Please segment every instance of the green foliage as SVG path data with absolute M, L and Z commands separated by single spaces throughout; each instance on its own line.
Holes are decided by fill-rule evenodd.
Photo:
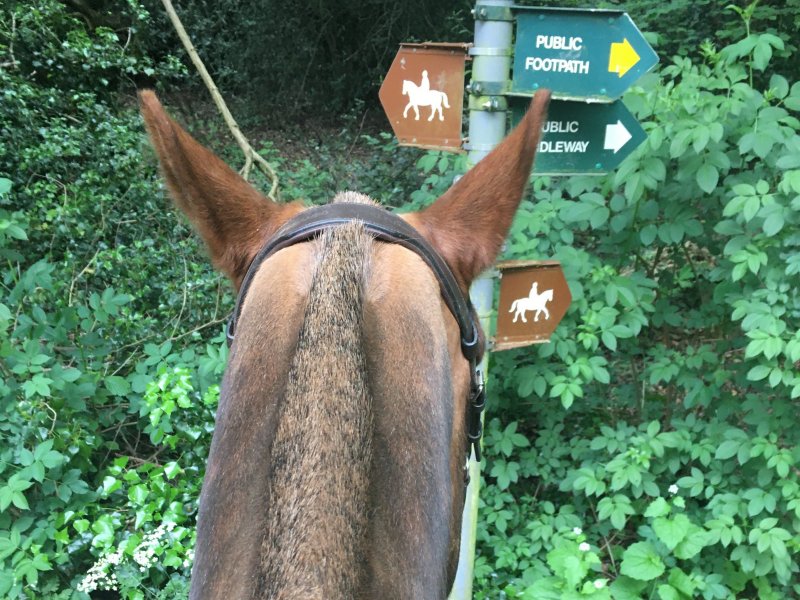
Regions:
M 702 63 L 679 57 L 625 97 L 648 131 L 648 141 L 614 173 L 604 178 L 536 179 L 512 229 L 508 258 L 559 258 L 573 294 L 573 304 L 550 344 L 494 355 L 490 388 L 500 394 L 487 428 L 476 597 L 495 598 L 500 588 L 506 597 L 571 599 L 596 594 L 616 599 L 661 598 L 784 598 L 797 596 L 800 540 L 800 439 L 795 425 L 800 394 L 800 299 L 798 295 L 800 196 L 800 84 L 768 71 L 774 52 L 786 47 L 780 36 L 750 32 L 748 21 L 745 37 L 718 51 L 707 44 Z M 576 535 L 587 539 L 586 553 L 574 550 Z M 568 554 L 570 562 L 552 560 L 553 553 Z
M 337 114 L 367 99 L 375 103 L 379 83 L 391 63 L 398 43 L 437 39 L 463 42 L 470 37 L 469 2 L 445 3 L 426 0 L 408 0 L 404 2 L 347 0 L 311 3 L 299 0 L 278 0 L 244 3 L 233 0 L 196 0 L 176 7 L 200 54 L 222 90 L 246 98 L 251 112 L 273 111 L 277 114 L 304 119 L 310 114 Z M 158 0 L 145 0 L 155 19 L 151 27 L 143 33 L 145 44 L 155 52 L 174 52 L 176 38 Z
M 800 83 L 776 73 L 793 73 L 796 40 L 785 34 L 796 3 L 763 3 L 708 16 L 713 4 L 674 2 L 645 10 L 655 30 L 682 32 L 667 40 L 680 55 L 625 99 L 648 129 L 649 141 L 608 178 L 536 179 L 507 243 L 507 258 L 559 258 L 566 269 L 574 304 L 551 344 L 495 355 L 489 393 L 497 396 L 486 430 L 486 457 L 476 573 L 476 598 L 784 598 L 796 596 L 800 529 L 800 444 L 795 427 L 800 380 L 798 208 L 800 204 Z M 0 15 L 0 257 L 4 262 L 0 314 L 0 597 L 78 600 L 112 587 L 123 598 L 185 598 L 194 542 L 194 519 L 226 349 L 219 329 L 230 300 L 187 227 L 165 213 L 163 191 L 130 98 L 121 93 L 133 77 L 179 78 L 182 69 L 170 54 L 174 41 L 156 2 L 98 0 L 99 22 L 78 18 L 56 0 L 11 3 Z M 281 76 L 309 57 L 310 42 L 288 61 L 257 61 L 264 19 L 285 5 L 241 7 L 223 3 L 187 7 L 187 23 L 217 74 L 234 87 L 253 81 L 256 96 L 275 80 L 298 110 L 321 97 L 329 108 L 343 105 L 377 81 L 347 63 L 331 67 L 348 2 L 271 32 L 264 43 L 311 26 L 327 61 L 310 65 L 305 81 Z M 465 157 L 401 149 L 386 135 L 367 134 L 355 141 L 312 144 L 309 153 L 285 156 L 268 144 L 261 151 L 280 166 L 284 196 L 321 202 L 341 188 L 359 189 L 403 210 L 423 207 L 448 188 Z M 378 39 L 405 34 L 425 13 L 408 4 L 393 25 L 382 4 L 363 9 L 358 18 L 380 11 Z M 239 37 L 230 38 L 230 20 L 254 18 Z M 719 50 L 705 40 L 704 26 L 729 45 Z M 351 43 L 387 48 L 373 38 L 352 38 Z M 368 72 L 382 72 L 386 64 L 372 55 Z M 214 124 L 202 123 L 200 137 L 214 137 Z M 290 88 L 313 90 L 299 101 Z
M 24 270 L 19 263 L 3 277 L 11 307 L 0 303 L 3 333 L 0 344 L 3 365 L 0 386 L 0 433 L 3 443 L 0 453 L 0 596 L 8 598 L 55 598 L 64 583 L 85 591 L 114 572 L 116 585 L 125 598 L 155 597 L 173 573 L 187 576 L 193 544 L 193 518 L 206 457 L 218 389 L 214 385 L 201 394 L 191 382 L 190 364 L 201 379 L 217 379 L 226 355 L 222 336 L 208 346 L 206 356 L 197 356 L 193 350 L 173 353 L 171 342 L 145 347 L 144 354 L 121 376 L 106 359 L 111 343 L 104 337 L 115 319 L 124 316 L 131 298 L 108 287 L 102 294 L 92 293 L 85 303 L 64 304 L 65 283 L 54 279 L 55 266 L 42 259 Z M 100 557 L 94 568 L 88 568 L 94 557 Z M 24 233 L 20 223 L 10 221 Z

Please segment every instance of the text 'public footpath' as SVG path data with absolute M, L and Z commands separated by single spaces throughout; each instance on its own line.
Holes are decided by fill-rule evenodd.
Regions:
M 535 71 L 580 74 L 588 74 L 590 66 L 589 61 L 559 58 L 544 58 L 536 56 L 528 56 L 525 60 L 525 69 Z M 537 35 L 535 45 L 536 49 L 559 50 L 570 52 L 579 52 L 583 47 L 583 39 L 579 37 Z

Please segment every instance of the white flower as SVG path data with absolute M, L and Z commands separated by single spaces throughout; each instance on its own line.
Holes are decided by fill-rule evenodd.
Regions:
M 583 552 L 588 552 L 591 548 L 590 544 L 586 542 L 582 542 L 579 546 L 579 550 Z
M 675 484 L 673 484 L 669 486 L 668 491 L 670 494 L 674 495 L 678 493 L 679 489 L 677 485 Z
M 582 533 L 582 529 L 580 527 L 576 527 L 572 529 L 573 533 L 573 534 L 577 536 L 581 534 Z
M 593 582 L 594 587 L 599 590 L 600 589 L 604 588 L 606 584 L 606 580 L 602 579 L 598 579 Z

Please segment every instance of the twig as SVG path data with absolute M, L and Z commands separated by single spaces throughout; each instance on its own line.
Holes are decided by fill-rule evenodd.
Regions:
M 603 535 L 604 544 L 606 548 L 608 557 L 609 557 L 615 575 L 619 574 L 618 573 L 612 550 L 610 546 L 610 540 Z M 613 535 L 612 538 L 613 540 Z
M 0 64 L 1 67 L 6 68 L 16 68 L 18 64 L 14 54 L 14 43 L 16 32 L 16 21 L 15 14 L 16 13 L 12 12 L 11 17 L 11 31 L 9 44 L 8 48 L 8 52 L 10 60 Z
M 183 313 L 187 303 L 188 293 L 188 271 L 187 262 L 185 256 L 183 256 L 184 273 L 183 296 L 182 300 L 182 304 L 170 337 L 174 336 L 180 324 Z
M 57 419 L 57 413 L 46 401 L 42 401 L 42 403 L 51 414 L 52 416 L 51 422 L 51 426 L 48 433 L 48 436 L 51 436 L 55 428 Z
M 168 338 L 169 339 L 165 341 L 174 341 L 178 340 L 212 326 L 225 322 L 228 318 L 222 318 L 218 319 L 215 319 L 204 324 L 196 327 L 179 335 Z
M 362 131 L 367 114 L 369 111 L 369 109 L 365 109 L 357 132 L 350 147 L 349 148 L 345 158 L 349 158 L 355 146 L 358 141 Z
M 91 266 L 96 259 L 100 251 L 99 247 L 89 261 L 83 268 L 72 280 L 70 286 L 68 297 L 68 306 L 72 306 L 74 288 L 76 283 Z
M 267 197 L 274 201 L 277 197 L 278 177 L 273 167 L 260 155 L 255 151 L 241 131 L 237 123 L 233 117 L 212 78 L 205 67 L 181 22 L 170 0 L 162 0 L 163 5 L 179 37 L 212 97 L 223 118 L 245 157 L 245 164 L 240 173 L 247 180 L 253 161 L 272 183 Z

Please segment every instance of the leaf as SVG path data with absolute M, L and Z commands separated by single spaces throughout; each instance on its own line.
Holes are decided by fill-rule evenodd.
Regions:
M 620 573 L 634 579 L 645 581 L 653 580 L 663 574 L 665 570 L 665 565 L 653 547 L 649 542 L 639 542 L 633 544 L 627 548 L 623 554 Z
M 719 445 L 715 454 L 715 459 L 726 460 L 736 455 L 741 445 L 741 440 L 727 440 Z
M 696 179 L 698 185 L 704 192 L 711 193 L 717 186 L 719 175 L 717 168 L 709 164 L 704 164 L 697 170 Z
M 772 56 L 772 47 L 769 42 L 761 36 L 756 46 L 753 51 L 753 66 L 758 70 L 763 71 L 767 66 Z
M 12 187 L 12 181 L 6 178 L 0 177 L 0 197 L 9 193 Z
M 29 450 L 25 448 L 21 448 L 19 456 L 19 464 L 26 466 L 30 466 L 34 461 L 34 454 Z
M 742 213 L 745 221 L 749 221 L 753 219 L 760 209 L 761 207 L 761 199 L 757 196 L 752 196 L 747 199 L 743 206 Z
M 590 218 L 590 224 L 593 229 L 598 229 L 602 227 L 606 222 L 609 218 L 610 212 L 608 208 L 604 206 L 599 206 L 592 211 Z
M 641 600 L 640 593 L 644 590 L 647 585 L 645 582 L 637 580 L 621 575 L 614 580 L 610 587 L 614 600 Z
M 38 461 L 30 466 L 31 471 L 31 475 L 34 480 L 41 482 L 44 480 L 45 472 L 44 466 L 42 462 Z
M 770 90 L 774 91 L 775 96 L 782 99 L 788 95 L 789 91 L 789 84 L 786 78 L 780 75 L 775 74 L 770 77 L 769 86 Z
M 658 229 L 656 225 L 652 224 L 647 224 L 640 232 L 640 239 L 643 245 L 647 246 L 653 243 L 656 237 Z
M 746 376 L 748 380 L 753 381 L 759 381 L 765 379 L 770 373 L 771 367 L 764 365 L 759 365 L 754 367 L 749 370 Z
M 670 513 L 670 507 L 668 502 L 664 498 L 660 497 L 654 500 L 648 507 L 644 515 L 646 517 L 662 517 Z
M 12 539 L 5 537 L 0 537 L 0 561 L 11 555 L 17 548 L 17 544 Z
M 607 331 L 603 331 L 601 337 L 604 344 L 609 350 L 614 351 L 617 349 L 617 338 L 610 331 L 606 330 Z
M 689 531 L 686 536 L 675 548 L 673 552 L 676 557 L 683 560 L 687 560 L 698 554 L 708 542 L 708 533 L 701 528 L 692 524 Z
M 29 505 L 26 498 L 22 492 L 14 492 L 11 497 L 11 501 L 13 505 L 22 510 L 29 510 Z
M 663 584 L 658 587 L 658 592 L 660 600 L 681 600 L 680 594 L 671 585 Z
M 57 466 L 61 464 L 64 458 L 63 454 L 53 450 L 49 450 L 41 459 L 41 463 L 49 469 Z
M 130 391 L 130 386 L 126 379 L 122 377 L 113 375 L 105 378 L 104 383 L 105 387 L 112 395 L 116 396 L 125 397 Z
M 677 514 L 673 519 L 663 518 L 658 518 L 653 521 L 653 528 L 660 541 L 662 541 L 672 551 L 685 537 L 688 534 L 691 524 L 688 518 L 682 514 Z

